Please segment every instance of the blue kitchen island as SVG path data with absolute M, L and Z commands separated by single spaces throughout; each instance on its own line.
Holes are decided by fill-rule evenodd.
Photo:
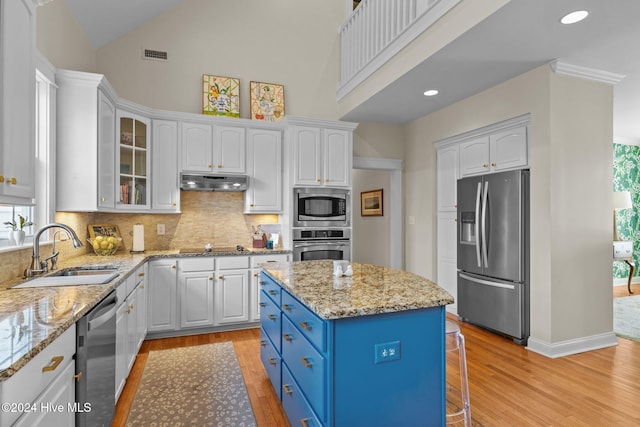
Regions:
M 272 264 L 264 265 L 260 276 L 261 344 L 261 358 L 271 381 L 293 426 L 351 427 L 356 426 L 443 426 L 445 418 L 445 306 L 453 302 L 452 296 L 432 282 L 412 273 L 366 264 L 352 263 L 353 277 L 333 277 L 333 261 L 323 260 Z

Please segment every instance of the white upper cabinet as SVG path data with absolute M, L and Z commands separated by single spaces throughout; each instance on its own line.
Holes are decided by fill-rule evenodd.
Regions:
M 282 211 L 282 134 L 281 130 L 257 129 L 247 129 L 247 173 L 250 178 L 248 188 L 245 194 L 245 213 L 278 213 Z
M 289 133 L 293 150 L 293 185 L 300 186 L 326 186 L 349 187 L 351 183 L 352 157 L 352 130 L 338 129 L 332 128 L 328 125 L 311 126 L 295 125 L 290 128 Z
M 460 143 L 460 176 L 467 176 L 512 169 L 523 168 L 528 165 L 527 146 L 527 126 L 519 126 L 512 128 L 481 136 Z
M 182 127 L 181 154 L 181 171 L 225 173 L 235 173 L 242 174 L 246 173 L 245 160 L 245 129 L 241 127 L 183 122 Z
M 57 92 L 56 196 L 56 211 L 114 211 L 116 201 L 116 192 L 115 163 L 115 143 L 116 111 L 114 101 L 114 92 L 102 75 L 63 70 L 58 70 L 56 74 Z
M 35 196 L 35 67 L 34 63 L 35 43 L 35 7 L 31 0 L 0 0 L 0 160 L 0 203 L 31 204 Z
M 117 109 L 116 114 L 116 134 L 118 138 L 116 153 L 116 166 L 118 170 L 116 208 L 126 210 L 144 210 L 150 208 L 150 178 L 149 174 L 150 168 L 150 135 L 151 131 L 149 119 L 127 111 Z
M 178 125 L 176 121 L 160 120 L 152 120 L 152 167 L 151 172 L 152 180 L 152 184 L 151 188 L 152 192 L 151 202 L 153 211 L 160 211 L 179 212 L 180 208 L 179 206 L 180 192 L 178 181 Z

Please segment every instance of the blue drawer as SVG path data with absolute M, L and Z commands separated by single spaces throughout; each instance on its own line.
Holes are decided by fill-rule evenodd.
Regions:
M 272 342 L 268 337 L 265 331 L 261 327 L 260 334 L 260 343 L 261 347 L 260 352 L 262 362 L 279 399 L 281 400 L 281 357 L 274 347 Z
M 282 349 L 281 353 L 283 361 L 293 375 L 309 403 L 321 420 L 325 420 L 326 402 L 326 360 L 302 334 L 299 329 L 295 327 L 287 317 L 283 315 L 282 324 Z
M 322 425 L 311 408 L 287 367 L 283 365 L 282 370 L 282 404 L 292 426 L 322 427 Z
M 322 352 L 326 352 L 326 323 L 295 298 L 285 291 L 282 291 L 282 311 L 298 328 L 313 345 Z
M 275 303 L 279 308 L 281 304 L 281 296 L 282 290 L 280 286 L 263 272 L 261 272 L 259 282 L 261 288 Z
M 281 352 L 281 318 L 282 318 L 280 309 L 267 295 L 264 291 L 260 291 L 260 313 L 261 325 L 264 330 L 278 352 Z

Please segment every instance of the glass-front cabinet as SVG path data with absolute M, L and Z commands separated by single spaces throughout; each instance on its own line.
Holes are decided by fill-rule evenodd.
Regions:
M 149 199 L 150 191 L 150 179 L 149 175 L 150 167 L 150 120 L 124 110 L 117 110 L 116 133 L 118 140 L 116 154 L 116 169 L 119 179 L 116 180 L 117 186 L 116 208 L 129 210 L 146 209 L 150 207 Z

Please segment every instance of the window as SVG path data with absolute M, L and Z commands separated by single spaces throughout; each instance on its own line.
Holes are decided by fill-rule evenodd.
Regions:
M 40 227 L 53 221 L 54 209 L 53 197 L 54 193 L 55 159 L 54 155 L 55 145 L 54 129 L 51 125 L 55 119 L 54 91 L 53 76 L 49 78 L 38 69 L 36 75 L 35 125 L 36 129 L 36 189 L 35 206 L 5 205 L 0 205 L 0 222 L 2 226 L 0 230 L 0 248 L 7 248 L 11 247 L 9 240 L 9 229 L 4 223 L 10 221 L 19 222 L 19 215 L 27 218 L 36 225 L 24 228 L 27 236 L 25 242 L 30 244 L 33 240 L 33 234 Z M 43 233 L 41 241 L 47 241 L 47 235 Z

